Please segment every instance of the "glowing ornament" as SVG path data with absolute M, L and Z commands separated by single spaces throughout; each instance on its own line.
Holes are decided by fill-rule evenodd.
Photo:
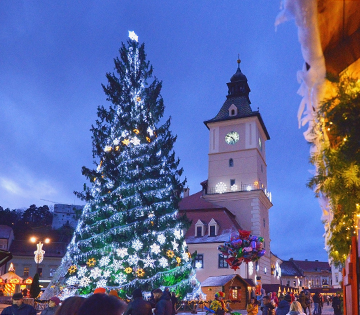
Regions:
M 129 31 L 129 37 L 130 39 L 135 41 L 138 42 L 138 37 L 134 31 Z
M 143 269 L 139 268 L 136 270 L 137 277 L 138 276 L 139 277 L 143 277 L 145 275 L 145 271 Z
M 234 191 L 238 191 L 238 186 L 235 184 L 230 187 L 231 191 L 236 192 Z
M 184 251 L 182 254 L 182 258 L 187 262 L 189 261 L 189 257 L 187 253 L 187 252 Z
M 70 266 L 68 270 L 69 274 L 72 274 L 76 272 L 77 268 L 77 266 L 75 265 L 71 265 L 73 266 Z
M 97 289 L 99 287 L 106 287 L 107 283 L 106 279 L 103 279 L 99 280 L 96 284 Z
M 127 145 L 131 142 L 130 141 L 129 139 L 125 139 L 121 142 L 125 145 Z
M 154 244 L 150 246 L 151 252 L 155 253 L 156 254 L 160 253 L 160 246 L 156 244 Z
M 222 182 L 218 182 L 220 183 L 216 184 L 215 188 L 215 192 L 218 193 L 222 194 L 222 193 L 226 192 L 227 188 L 226 184 Z
M 141 101 L 141 97 L 137 97 L 136 99 L 138 103 L 139 102 Z
M 178 266 L 181 262 L 181 258 L 180 257 L 176 257 L 176 262 L 177 260 Z
M 115 151 L 117 151 L 121 148 L 118 146 L 117 146 L 115 147 Z
M 107 266 L 109 264 L 110 260 L 110 258 L 106 256 L 102 257 L 99 261 L 99 265 L 102 267 Z
M 149 137 L 146 137 L 146 139 L 150 144 L 151 140 Z
M 115 146 L 119 145 L 120 141 L 119 139 L 115 139 L 113 142 L 113 143 Z
M 133 129 L 133 131 L 135 134 L 139 134 L 140 131 L 137 129 Z M 138 97 L 140 100 L 142 99 Z
M 150 136 L 153 136 L 154 135 L 154 131 L 149 127 L 148 126 L 147 131 Z
M 136 138 L 138 137 L 133 137 L 135 138 L 132 138 L 131 142 L 135 145 L 139 145 L 140 143 L 140 139 Z
M 128 259 L 129 264 L 132 265 L 137 265 L 138 261 L 139 261 L 139 257 L 135 254 L 136 255 L 130 255 Z
M 139 239 L 137 239 L 133 242 L 132 243 L 132 247 L 137 251 L 139 251 L 141 248 L 142 250 L 143 244 Z
M 115 276 L 115 282 L 119 283 L 117 284 L 121 284 L 125 282 L 126 282 L 126 276 L 123 274 L 119 274 Z
M 163 234 L 159 234 L 161 235 L 158 235 L 157 239 L 158 241 L 161 245 L 165 243 L 166 239 L 166 238 Z
M 166 268 L 168 266 L 168 262 L 166 258 L 162 257 L 159 261 L 160 266 L 164 268 Z
M 96 267 L 95 268 L 91 270 L 90 278 L 91 276 L 94 279 L 99 278 L 101 276 L 102 270 L 100 268 Z
M 202 268 L 202 263 L 200 262 L 196 262 L 195 267 L 195 268 L 199 269 Z
M 128 256 L 127 248 L 121 248 L 116 250 L 118 256 L 121 256 L 119 257 L 124 258 L 127 254 Z
M 175 257 L 174 256 L 174 252 L 172 250 L 168 250 L 166 253 L 169 258 Z
M 112 147 L 110 146 L 106 146 L 104 149 L 105 152 L 110 152 L 112 149 Z
M 130 273 L 132 272 L 132 268 L 131 267 L 127 267 L 127 269 L 126 267 L 124 271 L 129 274 Z
M 90 278 L 86 277 L 84 277 L 79 280 L 79 285 L 80 287 L 84 287 L 88 286 L 91 282 Z
M 95 258 L 91 258 L 85 263 L 90 267 L 91 267 L 95 266 L 96 262 L 96 259 Z
M 144 266 L 144 268 L 151 267 L 149 268 L 154 268 L 154 264 L 155 260 L 150 258 L 149 253 L 146 258 L 146 259 L 143 260 Z
M 43 260 L 45 252 L 42 248 L 43 247 L 43 243 L 39 242 L 37 245 L 37 249 L 38 250 L 34 251 L 34 255 L 35 255 L 34 259 L 37 264 L 40 264 Z

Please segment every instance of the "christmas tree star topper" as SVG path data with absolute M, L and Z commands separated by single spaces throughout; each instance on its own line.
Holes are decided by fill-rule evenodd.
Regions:
M 134 31 L 129 31 L 129 37 L 130 39 L 135 41 L 138 42 L 138 37 Z

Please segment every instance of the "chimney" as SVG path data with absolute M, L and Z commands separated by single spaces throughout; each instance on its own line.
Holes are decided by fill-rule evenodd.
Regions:
M 188 188 L 184 188 L 183 191 L 183 198 L 188 197 L 189 197 L 189 193 L 190 189 L 187 187 Z

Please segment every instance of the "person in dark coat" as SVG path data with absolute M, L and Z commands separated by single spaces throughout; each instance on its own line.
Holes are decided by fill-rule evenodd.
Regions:
M 2 311 L 1 315 L 36 315 L 36 310 L 30 305 L 23 303 L 23 297 L 22 293 L 15 293 L 12 297 L 12 299 L 13 305 L 7 307 Z
M 100 294 L 94 294 L 87 298 L 81 306 L 78 311 L 77 315 L 122 315 L 126 307 L 126 303 L 113 296 L 108 295 L 99 293 Z
M 129 303 L 124 313 L 124 315 L 152 315 L 152 307 L 150 303 L 150 302 L 144 300 L 143 298 L 141 289 L 134 289 L 132 297 L 133 297 L 133 301 Z
M 269 296 L 266 295 L 263 297 L 263 301 L 264 305 L 265 306 L 261 307 L 262 313 L 262 315 L 274 315 L 275 313 L 275 307 L 271 302 L 271 300 Z
M 162 290 L 161 289 L 157 289 L 153 291 L 153 292 L 156 303 L 155 312 L 156 315 L 171 315 L 173 314 L 173 310 L 170 293 L 166 291 L 162 292 Z
M 276 310 L 276 315 L 286 315 L 289 311 L 290 310 L 291 296 L 288 294 L 283 298 L 284 299 L 279 302 L 278 307 Z
M 176 305 L 178 301 L 177 296 L 176 298 L 175 292 L 172 292 L 171 297 L 171 299 L 173 307 L 173 314 L 176 314 L 177 313 L 176 309 Z
M 341 309 L 341 303 L 340 294 L 338 293 L 335 294 L 337 295 L 333 298 L 332 302 L 332 306 L 334 310 L 334 314 L 336 315 L 340 315 L 342 314 Z
M 59 307 L 60 302 L 61 302 L 59 298 L 55 296 L 51 298 L 50 298 L 49 302 L 49 306 L 42 311 L 40 315 L 54 315 L 57 310 Z

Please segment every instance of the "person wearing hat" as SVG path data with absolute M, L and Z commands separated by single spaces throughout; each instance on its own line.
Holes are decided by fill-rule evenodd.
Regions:
M 49 301 L 49 306 L 42 311 L 40 315 L 54 315 L 57 310 L 59 307 L 60 302 L 61 302 L 59 298 L 55 296 L 53 297 L 51 297 Z
M 7 307 L 2 311 L 1 315 L 36 315 L 36 310 L 30 305 L 23 303 L 23 295 L 20 293 L 15 293 L 12 297 L 12 299 L 13 305 Z
M 124 315 L 152 315 L 152 310 L 150 302 L 144 300 L 142 294 L 141 289 L 135 289 L 133 292 L 132 296 L 132 300 L 128 305 L 124 313 Z
M 276 310 L 276 315 L 286 315 L 289 311 L 290 310 L 291 298 L 290 294 L 286 294 L 288 295 L 285 295 L 284 299 L 279 302 L 278 307 Z
M 106 294 L 106 289 L 101 287 L 99 287 L 94 290 L 94 294 Z
M 225 297 L 225 293 L 220 291 L 220 292 L 215 293 L 215 300 L 211 302 L 210 307 L 210 309 L 216 313 L 217 314 L 224 314 L 228 311 L 223 300 Z

